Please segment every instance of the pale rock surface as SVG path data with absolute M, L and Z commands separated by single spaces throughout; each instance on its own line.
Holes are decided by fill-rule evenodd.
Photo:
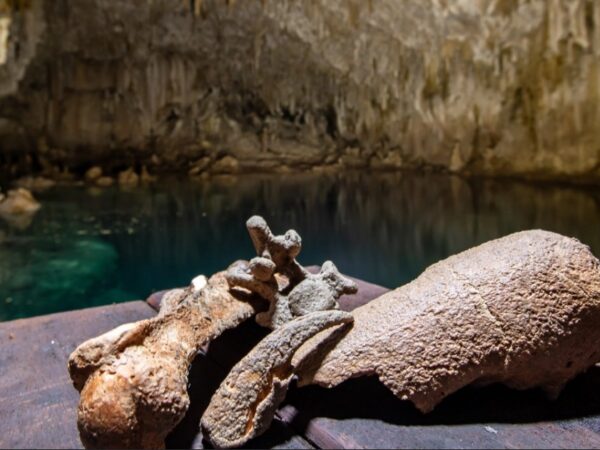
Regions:
M 239 162 L 239 170 L 273 171 L 282 165 L 298 171 L 319 165 L 382 168 L 434 166 L 457 172 L 573 179 L 598 179 L 600 175 L 600 135 L 595 131 L 600 120 L 600 3 L 587 0 L 532 0 L 429 1 L 415 0 L 247 0 L 235 2 L 213 0 L 191 3 L 167 0 L 115 2 L 96 0 L 31 0 L 23 10 L 9 14 L 8 39 L 1 39 L 6 62 L 0 66 L 0 144 L 4 152 L 25 160 L 33 142 L 41 143 L 37 152 L 52 164 L 78 165 L 104 160 L 118 167 L 136 161 L 160 161 L 161 169 L 190 170 L 189 162 L 205 157 L 217 160 L 227 155 Z M 349 147 L 361 149 L 357 156 L 343 153 Z
M 139 184 L 140 178 L 138 174 L 132 168 L 123 171 L 118 174 L 118 181 L 119 185 L 124 186 L 136 186 Z
M 86 171 L 84 177 L 86 181 L 90 182 L 94 182 L 101 178 L 103 174 L 103 171 L 101 167 L 97 166 L 93 166 Z

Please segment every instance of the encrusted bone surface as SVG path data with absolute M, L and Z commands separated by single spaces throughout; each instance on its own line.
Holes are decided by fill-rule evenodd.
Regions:
M 326 354 L 322 351 L 318 358 L 308 358 L 298 370 L 302 377 L 301 384 L 314 383 L 330 387 L 353 377 L 376 374 L 382 382 L 400 398 L 411 401 L 423 413 L 432 410 L 444 397 L 466 385 L 499 382 L 518 389 L 541 387 L 552 396 L 557 395 L 568 380 L 600 360 L 600 264 L 587 247 L 576 240 L 546 231 L 533 230 L 513 234 L 484 244 L 432 265 L 414 281 L 386 294 L 353 312 L 355 321 L 351 330 Z M 294 359 L 300 359 L 314 350 L 329 332 L 324 332 L 309 340 L 297 353 Z
M 234 367 L 214 395 L 202 418 L 202 426 L 211 442 L 219 447 L 239 447 L 252 438 L 262 433 L 269 427 L 277 407 L 283 399 L 294 374 L 294 368 L 291 362 L 294 353 L 306 340 L 320 331 L 333 326 L 352 322 L 352 314 L 340 311 L 322 311 L 312 313 L 289 322 L 271 333 L 255 346 L 253 350 Z
M 342 276 L 332 261 L 325 261 L 319 274 L 312 274 L 305 270 L 295 259 L 301 249 L 301 237 L 293 230 L 289 230 L 283 235 L 277 236 L 272 233 L 265 220 L 259 216 L 252 216 L 246 224 L 258 256 L 247 263 L 243 262 L 232 265 L 227 272 L 227 279 L 231 287 L 239 287 L 249 290 L 270 303 L 268 311 L 258 314 L 256 320 L 260 325 L 268 328 L 275 329 L 298 317 L 312 312 L 338 309 L 337 299 L 344 294 L 351 294 L 357 292 L 357 287 L 354 282 Z M 284 276 L 289 281 L 283 289 L 277 281 L 276 275 Z
M 80 345 L 69 357 L 69 371 L 75 386 L 81 393 L 78 415 L 78 425 L 82 441 L 86 447 L 121 448 L 159 448 L 164 446 L 164 438 L 184 416 L 189 404 L 187 388 L 189 366 L 200 347 L 226 330 L 253 316 L 256 312 L 255 300 L 238 298 L 231 293 L 222 272 L 213 276 L 201 290 L 193 287 L 167 292 L 158 317 L 124 325 Z

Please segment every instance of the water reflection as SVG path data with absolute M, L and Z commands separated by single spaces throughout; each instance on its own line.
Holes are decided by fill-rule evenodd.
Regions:
M 578 237 L 600 256 L 600 190 L 504 181 L 467 180 L 445 175 L 344 173 L 333 175 L 293 175 L 211 179 L 195 182 L 174 180 L 127 191 L 117 189 L 55 188 L 38 195 L 43 205 L 30 226 L 24 230 L 0 224 L 0 320 L 144 297 L 154 290 L 186 284 L 198 273 L 210 274 L 225 267 L 234 259 L 252 257 L 253 251 L 244 226 L 245 220 L 252 214 L 262 214 L 277 233 L 293 226 L 303 237 L 304 247 L 299 259 L 305 264 L 319 263 L 330 258 L 346 273 L 393 288 L 414 278 L 429 264 L 479 243 L 523 229 L 542 228 Z

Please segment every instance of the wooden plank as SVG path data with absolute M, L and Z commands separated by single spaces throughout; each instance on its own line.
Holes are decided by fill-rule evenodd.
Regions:
M 431 414 L 423 415 L 408 403 L 400 401 L 374 378 L 350 380 L 333 389 L 310 387 L 291 390 L 279 415 L 300 433 L 304 434 L 317 446 L 323 448 L 593 448 L 600 448 L 600 368 L 594 368 L 570 383 L 556 402 L 547 401 L 538 391 L 519 392 L 499 385 L 482 388 L 466 388 L 448 398 Z
M 76 424 L 76 411 L 79 395 L 72 385 L 67 370 L 67 360 L 69 355 L 81 342 L 111 329 L 123 323 L 153 317 L 154 311 L 141 301 L 126 303 L 0 323 L 0 448 L 74 448 L 81 447 Z

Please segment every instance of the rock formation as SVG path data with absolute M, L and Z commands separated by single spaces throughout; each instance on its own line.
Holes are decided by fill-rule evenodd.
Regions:
M 362 0 L 269 0 L 173 2 L 169 0 L 114 2 L 95 0 L 30 0 L 3 11 L 0 39 L 0 145 L 0 165 L 86 169 L 99 163 L 113 174 L 137 164 L 147 164 L 149 170 L 178 170 L 195 174 L 301 170 L 315 166 L 389 169 L 432 166 L 465 173 L 597 180 L 600 175 L 600 138 L 595 129 L 600 117 L 598 78 L 600 55 L 600 4 L 592 0 L 484 0 L 480 1 Z

